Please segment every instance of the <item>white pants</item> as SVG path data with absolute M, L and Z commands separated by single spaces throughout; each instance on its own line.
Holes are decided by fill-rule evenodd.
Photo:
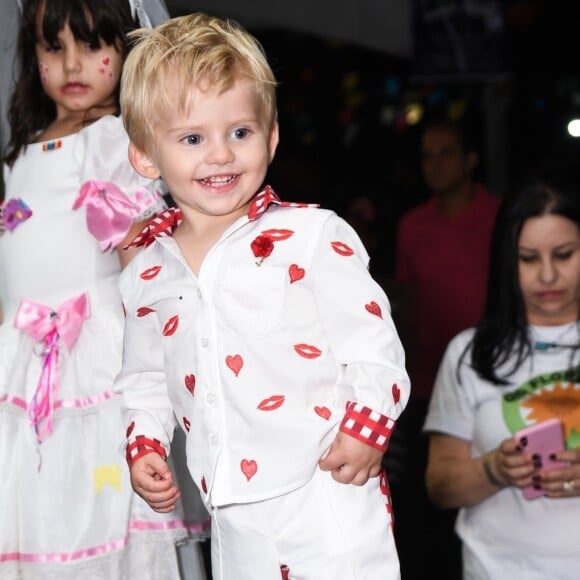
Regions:
M 282 580 L 281 566 L 287 566 L 289 580 L 398 580 L 400 576 L 399 563 L 392 532 L 390 509 L 386 506 L 391 500 L 385 495 L 386 485 L 381 486 L 378 478 L 373 478 L 364 486 L 344 485 L 334 481 L 330 473 L 317 471 L 309 483 L 296 491 L 265 501 L 214 508 L 212 512 L 212 572 L 214 580 Z

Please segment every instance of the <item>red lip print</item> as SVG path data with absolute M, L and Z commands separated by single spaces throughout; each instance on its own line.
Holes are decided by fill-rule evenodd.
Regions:
M 109 65 L 110 61 L 110 58 L 108 57 L 104 57 L 102 61 L 104 65 Z
M 315 406 L 314 409 L 315 413 L 325 420 L 329 420 L 331 416 L 331 412 L 327 407 L 323 407 Z
M 248 482 L 256 473 L 258 469 L 257 464 L 255 460 L 251 460 L 243 459 L 240 464 L 241 471 L 245 476 Z
M 185 385 L 188 391 L 193 395 L 194 395 L 196 380 L 194 374 L 190 374 L 185 376 Z
M 240 371 L 243 366 L 243 358 L 238 354 L 233 356 L 229 355 L 226 358 L 226 364 L 229 369 L 233 371 L 236 377 L 238 376 Z
M 262 234 L 270 237 L 274 241 L 282 241 L 287 239 L 291 237 L 294 233 L 294 231 L 286 229 L 270 229 L 262 232 Z
M 140 274 L 140 278 L 144 280 L 150 280 L 154 278 L 158 275 L 162 268 L 162 266 L 154 266 L 144 271 Z
M 288 270 L 290 278 L 290 283 L 293 283 L 305 277 L 305 270 L 297 265 L 295 264 L 291 264 Z
M 143 317 L 154 312 L 155 312 L 155 310 L 149 307 L 139 307 L 137 311 L 137 317 Z
M 183 417 L 183 424 L 186 431 L 189 432 L 191 425 L 191 424 L 187 417 Z
M 207 493 L 207 485 L 206 480 L 204 476 L 202 476 L 201 483 L 202 492 Z
M 370 313 L 382 319 L 382 312 L 380 306 L 374 301 L 369 302 L 371 303 L 365 304 L 365 309 Z
M 301 356 L 308 359 L 313 359 L 319 357 L 323 352 L 316 347 L 311 345 L 303 344 L 298 344 L 294 346 L 295 351 Z
M 350 256 L 354 254 L 354 251 L 347 245 L 343 243 L 338 241 L 331 242 L 331 244 L 334 251 L 340 255 L 345 256 Z
M 163 335 L 165 336 L 169 336 L 173 335 L 176 331 L 179 325 L 179 318 L 177 315 L 170 318 L 165 325 L 163 329 Z
M 279 408 L 285 401 L 285 397 L 282 395 L 275 395 L 261 401 L 257 407 L 257 409 L 264 411 L 271 411 Z
M 393 399 L 395 403 L 398 403 L 400 399 L 400 390 L 397 384 L 395 382 L 392 387 L 392 393 Z
M 131 422 L 127 429 L 126 434 L 126 435 L 127 440 L 133 431 L 135 426 L 135 425 L 135 421 Z

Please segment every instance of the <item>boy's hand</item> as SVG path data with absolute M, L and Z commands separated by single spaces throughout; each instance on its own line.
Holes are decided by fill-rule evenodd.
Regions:
M 382 452 L 340 431 L 336 436 L 326 456 L 318 462 L 321 470 L 332 472 L 332 476 L 337 482 L 362 486 L 367 482 L 369 478 L 378 476 L 381 470 Z
M 180 497 L 179 489 L 174 485 L 172 473 L 164 459 L 157 453 L 151 452 L 135 461 L 130 468 L 131 482 L 134 491 L 144 499 L 153 510 L 162 513 L 172 512 L 175 508 L 177 499 Z

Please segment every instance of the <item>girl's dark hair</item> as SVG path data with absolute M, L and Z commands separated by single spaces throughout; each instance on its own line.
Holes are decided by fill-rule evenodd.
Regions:
M 6 162 L 11 165 L 26 146 L 38 132 L 46 128 L 55 117 L 56 111 L 54 102 L 46 95 L 41 84 L 36 53 L 36 19 L 38 10 L 44 7 L 42 28 L 44 39 L 50 44 L 57 44 L 59 33 L 68 22 L 75 39 L 93 45 L 106 44 L 115 46 L 124 57 L 129 52 L 129 44 L 126 36 L 128 32 L 139 26 L 138 22 L 132 14 L 128 0 L 24 0 L 22 6 L 18 44 L 18 57 L 20 72 L 10 102 L 9 114 L 10 128 L 10 139 L 5 158 Z M 118 91 L 117 87 L 116 101 L 118 110 Z
M 555 215 L 565 217 L 580 226 L 580 192 L 577 187 L 552 181 L 536 181 L 520 189 L 517 194 L 506 197 L 502 202 L 495 222 L 491 243 L 487 294 L 483 317 L 477 327 L 473 338 L 460 359 L 460 365 L 471 347 L 471 365 L 482 378 L 499 385 L 507 384 L 507 378 L 512 375 L 532 352 L 532 346 L 528 331 L 527 315 L 519 280 L 519 239 L 525 220 L 545 215 Z M 498 369 L 515 357 L 513 364 L 499 376 Z

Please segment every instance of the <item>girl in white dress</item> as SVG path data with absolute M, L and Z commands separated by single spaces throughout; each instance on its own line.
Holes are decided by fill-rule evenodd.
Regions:
M 131 489 L 128 470 L 119 446 L 124 437 L 118 398 L 111 388 L 121 362 L 123 311 L 117 288 L 118 273 L 132 255 L 122 249 L 147 218 L 165 205 L 154 184 L 136 175 L 127 159 L 128 140 L 118 114 L 118 87 L 123 61 L 129 49 L 125 34 L 138 26 L 141 3 L 127 0 L 26 0 L 23 4 L 18 46 L 21 72 L 15 86 L 10 109 L 10 140 L 5 161 L 6 198 L 2 208 L 3 235 L 0 239 L 0 301 L 4 315 L 0 331 L 0 541 L 0 577 L 4 580 L 70 580 L 103 578 L 109 580 L 165 580 L 180 578 L 176 545 L 194 535 L 201 538 L 205 533 L 204 522 L 186 522 L 180 509 L 169 516 L 154 513 Z M 188 580 L 204 577 L 189 566 Z

